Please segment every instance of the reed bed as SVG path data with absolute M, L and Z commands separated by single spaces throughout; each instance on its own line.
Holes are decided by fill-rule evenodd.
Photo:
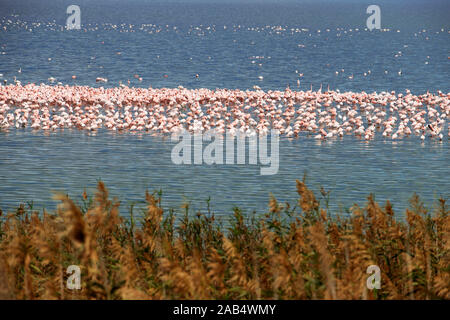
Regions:
M 191 215 L 189 207 L 184 206 L 185 214 L 179 219 L 171 212 L 165 213 L 161 206 L 161 197 L 156 193 L 146 193 L 146 208 L 141 220 L 122 218 L 119 214 L 120 202 L 110 199 L 103 183 L 99 181 L 97 193 L 90 199 L 83 193 L 83 203 L 78 205 L 66 195 L 55 196 L 61 203 L 55 213 L 39 213 L 21 206 L 15 212 L 4 214 L 0 222 L 0 299 L 450 299 L 450 223 L 446 201 L 440 198 L 431 212 L 426 209 L 418 196 L 414 195 L 403 219 L 395 218 L 390 202 L 380 206 L 370 195 L 364 207 L 353 205 L 350 216 L 333 216 L 303 181 L 297 181 L 298 201 L 294 206 L 279 203 L 274 197 L 270 198 L 267 212 L 257 217 L 246 218 L 236 207 L 229 224 L 225 227 L 210 213 Z M 78 265 L 81 269 L 81 290 L 69 290 L 66 285 L 68 277 L 66 270 L 69 265 Z M 370 290 L 366 286 L 367 268 L 372 264 L 381 268 L 381 288 Z

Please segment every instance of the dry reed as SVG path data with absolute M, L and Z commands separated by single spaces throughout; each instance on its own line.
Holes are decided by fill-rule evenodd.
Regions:
M 99 181 L 97 193 L 91 202 L 83 192 L 83 205 L 79 206 L 66 195 L 55 196 L 62 203 L 54 214 L 30 212 L 22 205 L 14 212 L 4 215 L 0 221 L 0 299 L 450 299 L 450 218 L 445 200 L 439 200 L 432 213 L 427 211 L 416 195 L 411 199 L 411 208 L 405 212 L 406 220 L 396 219 L 389 201 L 382 207 L 370 196 L 365 207 L 354 206 L 349 217 L 332 217 L 303 181 L 297 181 L 298 206 L 292 208 L 287 204 L 279 204 L 273 196 L 269 199 L 269 210 L 265 215 L 247 221 L 240 210 L 236 209 L 228 227 L 222 227 L 211 214 L 199 214 L 192 218 L 186 205 L 186 213 L 177 224 L 173 213 L 165 213 L 161 206 L 161 199 L 155 194 L 146 194 L 147 207 L 140 223 L 119 216 L 119 202 L 109 199 L 108 192 L 103 183 Z M 71 290 L 66 287 L 67 276 L 66 270 L 69 265 L 78 265 L 81 269 L 81 290 Z M 381 270 L 381 289 L 369 290 L 366 285 L 368 265 L 378 265 Z

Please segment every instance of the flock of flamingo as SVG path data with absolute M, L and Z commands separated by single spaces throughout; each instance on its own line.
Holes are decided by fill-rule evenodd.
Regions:
M 82 86 L 56 86 L 29 84 L 23 85 L 0 85 L 0 130 L 31 128 L 35 130 L 59 130 L 67 128 L 94 131 L 104 129 L 122 131 L 139 131 L 164 134 L 185 130 L 192 132 L 201 132 L 212 129 L 219 133 L 239 133 L 265 135 L 272 129 L 287 137 L 296 137 L 302 134 L 319 139 L 333 139 L 350 135 L 367 140 L 373 140 L 377 135 L 389 139 L 400 139 L 411 136 L 418 136 L 421 140 L 430 139 L 443 140 L 445 135 L 450 139 L 450 93 L 440 92 L 414 95 L 407 89 L 405 94 L 385 91 L 380 93 L 325 91 L 294 91 L 288 88 L 283 91 L 264 91 L 255 85 L 254 90 L 207 89 L 165 88 L 133 88 L 125 86 L 110 88 Z

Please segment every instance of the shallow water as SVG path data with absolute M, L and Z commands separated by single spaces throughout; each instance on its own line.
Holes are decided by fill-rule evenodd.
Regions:
M 369 193 L 374 193 L 378 201 L 392 200 L 397 213 L 403 213 L 413 192 L 417 192 L 429 206 L 440 196 L 448 197 L 450 169 L 448 162 L 450 154 L 447 144 L 436 142 L 422 143 L 413 138 L 395 142 L 378 140 L 367 142 L 348 137 L 343 139 L 323 142 L 304 137 L 293 139 L 281 138 L 279 171 L 277 175 L 261 176 L 259 165 L 233 165 L 174 165 L 171 160 L 171 151 L 175 143 L 167 137 L 133 134 L 118 134 L 102 131 L 93 136 L 79 131 L 67 130 L 46 135 L 28 130 L 15 130 L 0 133 L 0 160 L 1 166 L 0 205 L 3 209 L 15 207 L 19 202 L 34 201 L 34 207 L 54 208 L 55 204 L 51 199 L 52 191 L 63 191 L 79 200 L 85 186 L 93 192 L 98 178 L 105 182 L 112 196 L 117 196 L 124 206 L 122 213 L 127 215 L 126 207 L 135 201 L 138 208 L 146 191 L 163 190 L 163 207 L 179 209 L 184 201 L 191 201 L 192 208 L 206 210 L 206 201 L 210 196 L 212 210 L 220 215 L 231 213 L 235 205 L 249 213 L 255 210 L 260 213 L 266 210 L 270 192 L 280 201 L 288 201 L 294 205 L 297 197 L 294 179 L 302 179 L 306 170 L 308 183 L 319 196 L 320 186 L 330 192 L 330 206 L 334 213 L 344 213 L 356 200 L 362 206 Z
M 295 90 L 299 72 L 303 73 L 300 90 L 318 89 L 321 84 L 332 89 L 374 92 L 410 89 L 414 95 L 437 90 L 449 92 L 450 60 L 449 3 L 445 1 L 381 2 L 383 27 L 390 31 L 364 31 L 367 16 L 365 10 L 369 4 L 352 1 L 337 4 L 325 2 L 294 4 L 221 4 L 213 3 L 157 4 L 141 1 L 122 2 L 118 1 L 78 1 L 82 11 L 82 31 L 61 31 L 67 17 L 65 10 L 71 2 L 63 1 L 50 5 L 45 1 L 2 1 L 0 13 L 0 74 L 11 83 L 14 76 L 24 84 L 28 82 L 42 83 L 52 76 L 64 84 L 116 87 L 120 81 L 139 87 L 174 87 L 182 85 L 188 88 L 252 88 L 255 84 L 266 90 L 283 90 L 288 84 Z M 233 206 L 240 206 L 248 212 L 266 210 L 270 191 L 281 201 L 296 201 L 295 181 L 307 171 L 309 184 L 316 191 L 322 186 L 331 192 L 331 206 L 334 212 L 344 211 L 356 201 L 362 204 L 369 193 L 374 193 L 379 201 L 391 199 L 398 214 L 404 210 L 413 192 L 420 194 L 429 206 L 440 195 L 448 198 L 450 184 L 449 153 L 448 142 L 420 141 L 414 138 L 395 142 L 376 139 L 367 143 L 350 137 L 321 143 L 306 137 L 280 141 L 280 172 L 273 176 L 259 176 L 259 166 L 176 166 L 169 160 L 173 143 L 167 138 L 149 135 L 115 134 L 101 130 L 95 136 L 71 130 L 46 134 L 29 130 L 0 131 L 0 209 L 11 209 L 21 202 L 33 200 L 35 207 L 53 208 L 55 204 L 51 199 L 52 190 L 64 191 L 79 198 L 85 186 L 92 191 L 98 179 L 104 180 L 112 195 L 127 203 L 143 200 L 145 190 L 162 189 L 164 206 L 178 208 L 186 197 L 195 208 L 205 208 L 209 196 L 214 211 L 220 214 L 229 214 Z M 95 84 L 95 77 L 108 77 L 108 84 Z M 134 73 L 143 78 L 142 83 L 135 79 Z

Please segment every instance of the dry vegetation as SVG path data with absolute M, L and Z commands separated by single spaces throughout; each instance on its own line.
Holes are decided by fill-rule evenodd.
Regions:
M 280 204 L 272 196 L 267 214 L 247 221 L 237 208 L 228 227 L 224 227 L 215 220 L 213 215 L 200 213 L 191 218 L 186 205 L 186 214 L 176 224 L 174 214 L 163 212 L 159 195 L 146 194 L 147 209 L 140 223 L 119 217 L 119 203 L 109 199 L 105 186 L 100 182 L 95 196 L 90 203 L 84 194 L 84 202 L 80 207 L 65 195 L 56 196 L 62 203 L 55 214 L 29 212 L 22 207 L 0 219 L 0 299 L 450 299 L 450 218 L 445 200 L 439 199 L 431 215 L 415 195 L 411 200 L 411 208 L 406 211 L 404 220 L 396 219 L 389 201 L 382 207 L 369 197 L 365 208 L 354 206 L 350 217 L 330 217 L 315 196 L 302 181 L 296 181 L 299 200 L 295 207 Z M 82 290 L 70 290 L 66 288 L 66 268 L 70 265 L 80 265 L 82 272 Z M 366 268 L 374 264 L 381 268 L 381 290 L 368 290 L 366 286 Z

